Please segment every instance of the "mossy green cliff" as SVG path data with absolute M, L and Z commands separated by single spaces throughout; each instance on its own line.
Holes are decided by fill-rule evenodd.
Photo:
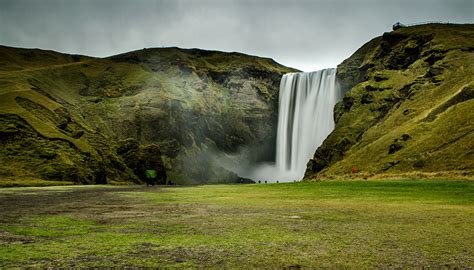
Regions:
M 143 183 L 145 169 L 156 169 L 161 181 L 166 178 L 178 183 L 229 182 L 241 181 L 237 175 L 226 168 L 236 164 L 241 168 L 258 161 L 272 160 L 274 156 L 279 81 L 284 73 L 295 71 L 269 59 L 235 53 L 173 48 L 145 49 L 106 58 L 96 58 L 32 49 L 22 49 L 0 46 L 0 178 L 3 185 L 40 184 L 36 179 L 63 181 L 57 183 Z M 373 39 L 338 66 L 337 77 L 345 96 L 335 108 L 336 127 L 308 164 L 305 178 L 324 177 L 349 174 L 354 167 L 361 175 L 442 172 L 472 176 L 474 169 L 474 81 L 474 25 L 429 24 L 402 28 Z
M 335 129 L 317 150 L 306 171 L 306 178 L 323 177 L 348 174 L 355 168 L 361 175 L 379 174 L 422 173 L 445 172 L 449 174 L 473 175 L 474 163 L 474 25 L 428 24 L 403 28 L 387 33 L 368 42 L 337 68 L 337 77 L 345 95 L 342 101 L 336 105 L 334 115 L 336 123 Z
M 217 182 L 238 180 L 238 176 L 219 165 L 215 157 L 232 155 L 235 162 L 270 159 L 273 154 L 277 110 L 278 88 L 281 75 L 294 70 L 280 65 L 272 60 L 236 53 L 227 53 L 192 49 L 186 50 L 175 48 L 146 49 L 101 59 L 33 49 L 20 49 L 1 46 L 0 54 L 0 178 L 5 179 L 20 179 L 28 177 L 86 183 L 142 182 L 145 167 L 152 167 L 176 182 Z

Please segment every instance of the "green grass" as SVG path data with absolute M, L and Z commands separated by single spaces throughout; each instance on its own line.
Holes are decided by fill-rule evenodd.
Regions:
M 8 177 L 2 177 L 0 180 L 0 187 L 29 187 L 50 186 L 71 185 L 75 184 L 73 182 L 65 181 L 52 181 L 44 180 L 33 177 L 24 177 L 20 178 Z
M 340 104 L 336 106 L 335 112 L 338 117 L 334 131 L 327 137 L 317 153 L 306 174 L 308 178 L 317 177 L 325 178 L 334 174 L 340 178 L 345 174 L 350 174 L 353 167 L 366 174 L 392 174 L 413 173 L 428 174 L 442 172 L 453 178 L 460 176 L 473 177 L 474 159 L 473 153 L 470 149 L 474 148 L 474 135 L 473 131 L 474 103 L 472 96 L 474 68 L 471 54 L 467 48 L 472 48 L 474 28 L 473 24 L 465 25 L 428 24 L 412 27 L 408 27 L 389 33 L 366 44 L 337 67 L 338 77 L 342 86 L 348 91 L 344 94 L 346 109 Z M 415 46 L 420 54 L 415 57 L 409 53 Z M 415 60 L 405 65 L 400 64 L 407 59 Z M 395 152 L 390 151 L 392 146 L 400 147 Z
M 233 174 L 202 157 L 204 150 L 211 147 L 228 152 L 236 151 L 243 145 L 258 145 L 270 141 L 268 137 L 274 132 L 273 124 L 276 110 L 275 102 L 278 97 L 278 84 L 281 74 L 297 70 L 280 65 L 271 59 L 235 53 L 169 48 L 146 49 L 106 58 L 98 58 L 71 56 L 49 51 L 13 48 L 0 46 L 0 134 L 12 134 L 20 129 L 13 123 L 12 116 L 20 118 L 32 133 L 38 134 L 41 139 L 35 139 L 33 145 L 23 137 L 19 137 L 0 146 L 0 176 L 21 178 L 27 176 L 51 180 L 68 177 L 56 177 L 74 164 L 74 170 L 82 174 L 97 173 L 102 174 L 86 163 L 89 155 L 99 161 L 105 160 L 99 167 L 107 168 L 107 183 L 131 180 L 137 177 L 115 165 L 122 162 L 115 152 L 115 138 L 134 138 L 144 144 L 158 144 L 167 170 L 168 178 L 178 183 L 179 179 L 186 179 L 188 183 L 195 183 L 204 178 L 214 182 L 235 178 Z M 46 160 L 27 152 L 32 148 L 45 149 L 45 144 L 59 156 Z M 86 180 L 87 176 L 79 176 L 83 184 L 95 182 Z M 55 149 L 60 141 L 65 146 Z M 65 129 L 62 124 L 70 120 Z
M 474 182 L 446 180 L 371 180 L 367 181 L 339 181 L 287 184 L 235 185 L 216 185 L 181 187 L 148 188 L 135 186 L 121 187 L 76 187 L 20 188 L 0 190 L 1 207 L 0 218 L 0 267 L 8 268 L 17 266 L 50 267 L 122 267 L 131 266 L 154 267 L 258 268 L 307 267 L 359 268 L 434 267 L 474 267 L 474 259 L 472 225 L 474 221 Z

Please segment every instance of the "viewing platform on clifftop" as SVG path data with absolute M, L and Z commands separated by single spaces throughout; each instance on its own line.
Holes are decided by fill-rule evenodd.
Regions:
M 422 25 L 431 24 L 454 24 L 454 23 L 438 21 L 424 21 L 426 22 L 422 22 L 407 24 L 402 24 L 401 22 L 397 22 L 394 24 L 393 24 L 392 28 L 394 31 L 398 29 L 406 27 Z
M 400 28 L 406 27 L 407 26 L 399 22 L 395 23 L 392 27 L 392 28 L 394 31 Z

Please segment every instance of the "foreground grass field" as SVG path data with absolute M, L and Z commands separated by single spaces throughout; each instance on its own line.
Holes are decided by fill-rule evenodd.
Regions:
M 185 187 L 82 186 L 0 189 L 0 267 L 124 267 L 128 266 L 175 267 L 247 268 L 251 267 L 288 268 L 334 267 L 338 268 L 455 267 L 474 267 L 474 182 L 431 180 L 394 180 L 372 181 L 340 181 L 309 183 L 252 185 L 216 185 Z

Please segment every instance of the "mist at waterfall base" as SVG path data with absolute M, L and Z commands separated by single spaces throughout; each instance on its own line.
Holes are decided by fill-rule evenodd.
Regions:
M 276 152 L 275 163 L 257 165 L 255 168 L 237 171 L 239 176 L 257 181 L 277 182 L 291 182 L 301 180 L 304 176 L 307 162 L 312 158 L 316 150 L 333 130 L 335 125 L 333 115 L 334 105 L 343 97 L 336 83 L 336 69 L 325 69 L 313 72 L 290 73 L 283 76 L 280 83 Z

